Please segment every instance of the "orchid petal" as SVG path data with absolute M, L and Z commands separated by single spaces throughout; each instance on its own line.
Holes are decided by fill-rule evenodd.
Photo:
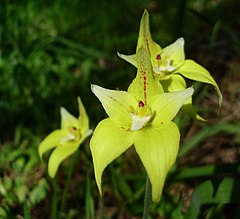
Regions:
M 81 133 L 82 137 L 86 137 L 90 135 L 92 132 L 92 130 L 89 130 L 89 119 L 87 115 L 86 111 L 80 97 L 78 97 L 79 115 L 80 113 L 79 118 L 79 127 L 81 127 Z
M 168 58 L 174 62 L 174 65 L 180 65 L 184 62 L 185 58 L 184 47 L 184 39 L 182 38 L 180 38 L 175 41 L 175 42 L 164 48 L 162 50 L 161 54 L 162 58 Z
M 70 127 L 74 127 L 79 128 L 79 122 L 77 118 L 72 115 L 63 107 L 60 108 L 61 120 L 61 129 L 66 129 Z
M 78 148 L 81 142 L 69 141 L 67 141 L 61 144 L 54 150 L 50 156 L 49 160 L 48 167 L 49 176 L 53 178 L 55 175 L 61 162 L 76 151 Z
M 118 53 L 117 53 L 119 57 L 123 59 L 131 64 L 137 68 L 136 54 L 135 56 L 135 54 L 131 55 L 126 55 Z
M 168 79 L 166 79 L 160 80 L 160 84 L 161 83 L 163 87 L 165 92 L 172 92 L 184 90 L 186 89 L 186 83 L 184 79 L 181 75 L 175 74 L 170 76 L 169 75 Z
M 131 84 L 128 89 L 128 93 L 132 94 L 137 100 L 145 101 L 143 102 L 146 103 L 154 96 L 160 93 L 164 93 L 162 87 L 157 79 L 157 78 L 154 77 L 152 72 L 152 68 L 149 56 L 146 50 L 142 46 L 137 52 L 137 61 L 138 69 L 136 78 L 135 78 Z
M 179 147 L 180 134 L 177 125 L 172 122 L 170 122 L 160 127 L 156 127 L 146 128 L 142 130 L 134 132 L 134 145 L 137 152 L 146 170 L 150 180 L 152 187 L 152 200 L 157 203 L 160 199 L 165 180 L 168 173 L 176 159 Z
M 190 79 L 193 80 L 201 82 L 206 83 L 213 85 L 217 92 L 219 97 L 219 105 L 221 109 L 222 101 L 222 95 L 220 90 L 217 84 L 209 72 L 203 67 L 194 61 L 192 60 L 185 60 L 184 64 L 179 68 L 176 71 L 176 73 L 179 73 L 185 77 Z
M 184 79 L 181 75 L 176 74 L 172 74 L 169 79 L 160 81 L 163 87 L 166 92 L 172 92 L 184 90 L 186 89 L 186 83 Z M 200 121 L 207 121 L 199 115 L 197 113 L 195 108 L 193 107 L 192 102 L 192 97 L 190 97 L 183 105 L 181 109 L 183 112 L 196 119 Z
M 106 112 L 111 119 L 122 127 L 126 127 L 127 128 L 131 126 L 130 107 L 130 105 L 135 106 L 138 104 L 134 97 L 130 94 L 124 91 L 118 91 L 106 89 L 96 85 L 91 85 L 92 92 L 96 95 L 102 104 Z
M 192 102 L 192 98 L 189 98 L 183 105 L 181 109 L 182 111 L 191 117 L 197 120 L 204 122 L 208 121 L 202 117 L 198 114 L 196 110 L 193 106 Z
M 186 90 L 168 93 L 161 94 L 154 97 L 149 104 L 149 105 L 152 109 L 152 110 L 156 112 L 156 115 L 153 121 L 153 125 L 157 125 L 164 121 L 170 121 L 175 117 L 179 110 L 186 101 L 188 99 L 192 96 L 193 92 L 194 91 L 192 87 L 187 89 Z
M 97 126 L 90 141 L 90 147 L 93 158 L 94 169 L 97 185 L 101 195 L 102 193 L 101 184 L 101 180 L 102 174 L 107 165 L 119 156 L 130 147 L 133 143 L 131 132 L 123 129 L 117 125 L 109 118 L 108 118 L 101 121 Z
M 40 144 L 38 150 L 40 158 L 42 159 L 43 154 L 47 151 L 59 145 L 62 139 L 68 135 L 67 131 L 58 129 L 50 133 Z

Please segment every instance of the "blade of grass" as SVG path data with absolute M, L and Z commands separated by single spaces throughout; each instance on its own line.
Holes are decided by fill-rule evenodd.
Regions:
M 219 174 L 231 173 L 236 174 L 240 173 L 240 164 L 236 163 L 237 164 L 227 164 L 215 165 L 217 164 L 203 166 L 193 167 L 187 167 L 182 170 L 174 176 L 173 175 L 173 180 L 182 181 L 188 179 L 202 177 L 206 177 L 214 175 Z
M 58 213 L 57 215 L 58 205 L 58 191 L 57 176 L 54 176 L 56 177 L 52 179 L 53 193 L 52 203 L 51 212 L 51 219 L 58 219 Z
M 85 206 L 86 212 L 86 219 L 94 219 L 94 205 L 93 198 L 91 190 L 91 181 L 89 177 L 90 176 L 87 176 L 86 185 L 86 193 L 85 200 L 86 208 Z
M 221 20 L 217 20 L 213 27 L 210 41 L 210 48 L 213 48 L 214 46 L 214 42 L 215 44 L 218 35 L 223 25 Z
M 87 55 L 98 58 L 103 56 L 105 55 L 104 53 L 94 49 L 86 47 L 78 43 L 76 43 L 72 41 L 62 37 L 57 37 L 56 40 L 64 44 L 68 47 L 86 54 Z
M 200 142 L 204 140 L 208 137 L 218 134 L 222 132 L 226 134 L 233 134 L 240 133 L 240 123 L 238 124 L 229 124 L 225 123 L 223 124 L 211 125 L 206 127 L 191 138 L 186 142 L 183 143 L 181 148 L 180 149 L 179 154 L 179 158 L 184 156 L 196 147 Z
M 61 204 L 59 212 L 59 214 L 60 216 L 62 211 L 63 212 L 65 208 L 67 197 L 68 192 L 70 183 L 71 183 L 71 179 L 72 179 L 73 172 L 75 168 L 80 154 L 80 150 L 77 150 L 75 154 L 73 156 L 71 165 L 69 170 L 68 171 L 67 179 L 65 185 L 62 197 Z
M 29 206 L 27 198 L 25 198 L 24 203 L 24 219 L 31 219 Z

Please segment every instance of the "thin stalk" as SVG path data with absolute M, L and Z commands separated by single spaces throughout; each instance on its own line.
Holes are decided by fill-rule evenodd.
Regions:
M 51 219 L 55 219 L 59 218 L 57 216 L 58 200 L 58 194 L 57 196 L 58 190 L 58 186 L 56 177 L 54 177 L 52 181 L 53 187 L 53 198 L 51 212 Z
M 96 218 L 94 216 L 94 209 L 93 198 L 91 192 L 92 192 L 91 189 L 91 181 L 88 175 L 87 174 L 86 185 L 85 202 L 86 218 L 87 219 L 92 219 Z
M 62 211 L 63 212 L 65 208 L 67 198 L 67 194 L 68 192 L 70 183 L 71 183 L 73 172 L 76 166 L 79 156 L 79 150 L 77 150 L 73 157 L 71 165 L 69 170 L 68 173 L 65 185 L 62 196 L 61 204 L 59 212 L 59 214 L 60 216 Z
M 150 206 L 151 204 L 151 198 L 152 200 L 151 193 L 151 184 L 148 176 L 147 175 L 146 184 L 145 191 L 144 204 L 143 215 L 142 219 L 148 219 Z
M 100 214 L 99 219 L 103 219 L 104 217 L 104 202 L 103 197 L 100 197 L 99 200 L 99 206 Z
M 28 198 L 25 198 L 24 203 L 24 219 L 31 219 L 30 210 L 29 203 L 27 199 Z

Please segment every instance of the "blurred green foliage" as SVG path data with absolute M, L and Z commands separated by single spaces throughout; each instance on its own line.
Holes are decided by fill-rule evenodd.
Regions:
M 226 102 L 223 108 L 224 121 L 213 125 L 197 124 L 199 132 L 192 132 L 190 119 L 184 116 L 176 119 L 182 130 L 184 143 L 180 153 L 181 157 L 170 175 L 160 203 L 152 207 L 152 218 L 159 216 L 167 218 L 189 218 L 188 215 L 194 215 L 195 219 L 205 212 L 206 218 L 214 218 L 214 215 L 226 215 L 226 203 L 238 204 L 229 195 L 236 187 L 234 178 L 239 175 L 239 167 L 222 164 L 228 171 L 220 172 L 222 167 L 195 163 L 187 163 L 185 169 L 181 165 L 181 160 L 212 137 L 222 136 L 227 139 L 227 146 L 236 149 L 240 144 L 238 103 L 240 99 L 239 89 L 233 89 L 239 85 L 238 66 L 234 61 L 240 58 L 240 15 L 240 2 L 233 0 L 210 1 L 206 0 L 128 0 L 124 1 L 94 0 L 83 1 L 79 0 L 66 1 L 60 0 L 53 1 L 2 0 L 0 8 L 0 203 L 0 218 L 15 218 L 20 215 L 26 218 L 48 218 L 51 213 L 51 201 L 48 196 L 53 194 L 51 180 L 46 177 L 45 167 L 38 158 L 37 147 L 41 139 L 60 124 L 59 107 L 64 106 L 77 117 L 77 95 L 81 97 L 89 115 L 92 128 L 101 119 L 106 116 L 101 106 L 90 90 L 90 82 L 109 88 L 125 89 L 135 75 L 135 69 L 117 57 L 117 51 L 126 54 L 134 53 L 137 39 L 140 17 L 145 7 L 149 10 L 151 21 L 150 25 L 154 40 L 164 46 L 181 36 L 185 37 L 187 57 L 200 61 L 213 75 L 218 83 L 227 78 L 227 83 L 221 85 Z M 128 218 L 137 215 L 141 215 L 143 200 L 145 178 L 142 167 L 139 167 L 139 160 L 130 150 L 111 165 L 106 171 L 104 182 L 105 200 L 105 210 L 101 201 L 97 202 L 98 192 L 92 178 L 91 158 L 87 143 L 81 149 L 84 156 L 76 168 L 67 198 L 68 200 L 62 218 L 78 218 L 84 215 L 88 218 L 103 214 L 108 218 L 115 218 L 119 215 Z M 196 187 L 188 212 L 182 197 L 171 191 L 175 183 L 192 185 L 192 179 L 197 185 L 205 179 L 211 179 L 215 170 L 222 179 L 227 175 L 233 178 L 213 184 L 208 181 Z M 208 109 L 209 102 L 202 101 L 211 90 L 207 87 L 196 86 L 194 101 L 206 118 L 216 117 L 217 104 Z M 232 188 L 225 193 L 216 193 L 216 197 L 224 196 L 228 198 L 225 203 L 217 197 L 213 203 L 211 198 L 201 196 L 202 191 L 208 191 L 212 184 L 216 188 Z M 59 194 L 63 189 L 64 179 L 71 165 L 67 161 L 59 175 Z M 191 213 L 194 208 L 201 212 L 197 215 L 197 211 Z M 193 165 L 193 169 L 187 165 Z M 233 68 L 228 67 L 237 65 Z

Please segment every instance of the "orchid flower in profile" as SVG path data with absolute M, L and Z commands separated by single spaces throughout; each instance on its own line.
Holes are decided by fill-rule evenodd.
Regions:
M 167 174 L 174 163 L 176 159 L 179 147 L 180 134 L 177 125 L 172 120 L 176 115 L 181 107 L 193 94 L 193 88 L 189 88 L 181 91 L 169 93 L 164 93 L 161 85 L 157 79 L 153 76 L 149 54 L 143 46 L 137 51 L 136 60 L 138 67 L 137 76 L 130 85 L 127 92 L 106 89 L 96 85 L 91 85 L 92 91 L 100 101 L 109 117 L 101 121 L 97 126 L 90 141 L 90 147 L 93 159 L 94 168 L 96 183 L 102 196 L 101 180 L 104 169 L 116 158 L 133 145 L 145 168 L 152 186 L 152 200 L 155 202 L 159 201 L 161 196 L 163 187 Z
M 48 172 L 51 177 L 54 177 L 56 173 L 61 162 L 76 151 L 82 142 L 91 134 L 92 130 L 89 129 L 89 120 L 84 107 L 80 98 L 78 96 L 78 103 L 80 114 L 78 119 L 72 115 L 62 106 L 60 110 L 61 118 L 61 129 L 57 129 L 50 133 L 40 144 L 38 150 L 41 160 L 44 153 L 49 150 L 55 148 L 51 154 L 49 159 L 48 166 Z
M 194 61 L 190 59 L 185 59 L 184 46 L 184 39 L 182 38 L 177 39 L 174 43 L 162 49 L 157 43 L 153 41 L 151 35 L 149 25 L 149 15 L 146 9 L 142 16 L 140 24 L 139 36 L 137 46 L 137 50 L 143 46 L 147 50 L 151 60 L 152 68 L 154 76 L 158 78 L 163 87 L 165 92 L 169 92 L 178 91 L 186 89 L 186 83 L 184 77 L 193 80 L 213 85 L 217 92 L 219 97 L 219 103 L 220 109 L 222 102 L 222 95 L 220 90 L 217 84 L 209 72 L 203 67 Z M 184 105 L 183 109 L 186 113 L 195 118 L 200 120 L 204 120 L 196 112 L 192 105 L 192 100 L 193 99 L 189 98 Z M 132 55 L 123 55 L 118 53 L 119 56 L 133 65 L 138 68 L 139 67 L 136 58 L 136 54 Z

